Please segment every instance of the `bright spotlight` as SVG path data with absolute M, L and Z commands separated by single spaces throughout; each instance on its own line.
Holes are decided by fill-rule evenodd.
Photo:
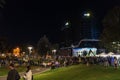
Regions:
M 65 25 L 68 26 L 69 24 L 69 22 L 66 22 Z
M 90 13 L 84 13 L 85 18 L 86 17 L 90 17 Z

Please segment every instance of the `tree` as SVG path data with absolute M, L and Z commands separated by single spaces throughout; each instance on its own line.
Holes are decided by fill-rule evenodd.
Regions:
M 50 43 L 47 37 L 46 36 L 45 34 L 38 42 L 38 53 L 41 55 L 46 55 L 50 50 Z
M 109 48 L 113 48 L 112 45 L 113 42 L 120 42 L 120 35 L 119 37 L 120 33 L 120 30 L 119 32 L 120 28 L 120 6 L 116 6 L 118 7 L 114 7 L 112 10 L 111 9 L 105 17 L 104 16 L 103 24 L 104 28 L 103 32 L 101 36 L 102 43 L 104 43 L 105 47 L 111 49 Z
M 51 49 L 57 49 L 58 51 L 59 47 L 59 44 L 55 43 L 57 44 L 52 44 Z
M 8 48 L 7 39 L 8 38 L 2 37 L 0 39 L 0 52 L 2 53 L 6 52 Z
M 0 0 L 0 8 L 4 8 L 4 6 L 6 3 L 6 1 L 4 0 Z

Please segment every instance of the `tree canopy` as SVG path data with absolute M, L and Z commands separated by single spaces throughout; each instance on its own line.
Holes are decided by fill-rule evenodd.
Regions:
M 6 3 L 6 1 L 4 0 L 0 0 L 0 8 L 4 8 L 4 6 Z
M 120 6 L 117 6 L 115 7 L 109 11 L 105 17 L 104 16 L 103 23 L 104 29 L 102 35 L 101 34 L 101 39 L 105 45 L 106 46 L 110 46 L 112 42 L 120 42 L 120 30 L 119 32 L 120 28 Z
M 49 50 L 50 52 L 50 43 L 47 37 L 45 35 L 41 38 L 40 39 L 38 42 L 38 53 L 41 55 L 46 55 Z

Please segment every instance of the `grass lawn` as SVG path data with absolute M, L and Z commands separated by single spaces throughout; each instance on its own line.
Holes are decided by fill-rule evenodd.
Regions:
M 60 68 L 52 70 L 50 70 L 46 72 L 39 74 L 35 74 L 34 76 L 34 80 L 120 80 L 120 69 L 116 70 L 112 67 L 110 67 L 106 69 L 105 67 L 98 65 L 91 65 L 87 67 L 88 66 L 84 65 L 79 64 L 81 65 L 77 65 L 66 67 Z
M 0 76 L 4 76 L 8 74 L 8 71 L 11 70 L 7 67 L 1 67 L 0 70 Z M 20 67 L 16 68 L 18 72 L 23 72 L 27 69 L 24 67 Z
M 0 67 L 0 76 L 3 76 L 7 74 L 9 69 L 8 68 Z
M 9 70 L 11 70 L 7 67 L 0 67 L 0 76 L 6 76 L 7 75 Z M 19 73 L 21 72 L 25 72 L 26 70 L 26 66 L 21 66 L 16 68 Z M 32 69 L 35 69 L 39 67 L 33 66 L 32 65 Z

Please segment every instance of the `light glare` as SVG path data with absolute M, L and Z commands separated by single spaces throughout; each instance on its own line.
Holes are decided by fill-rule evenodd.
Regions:
M 90 13 L 85 13 L 84 16 L 89 17 L 90 15 Z

